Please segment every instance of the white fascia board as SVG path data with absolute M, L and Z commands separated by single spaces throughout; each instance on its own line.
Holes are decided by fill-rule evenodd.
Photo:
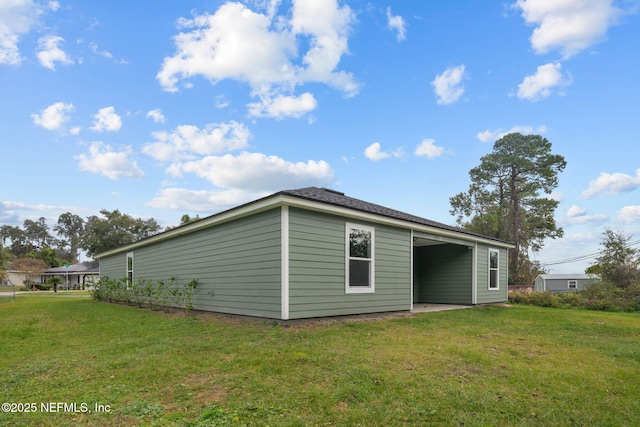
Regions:
M 363 221 L 365 221 L 397 227 L 465 241 L 467 245 L 472 246 L 475 242 L 505 248 L 511 248 L 516 247 L 511 244 L 477 236 L 468 235 L 462 232 L 458 232 L 398 219 L 388 217 L 381 215 L 364 212 L 349 208 L 331 205 L 325 203 L 307 200 L 288 196 L 284 196 L 283 202 L 290 206 L 343 216 Z

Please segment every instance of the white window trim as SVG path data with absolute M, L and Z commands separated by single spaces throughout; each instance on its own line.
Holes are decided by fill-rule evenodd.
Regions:
M 135 261 L 134 260 L 134 253 L 129 251 L 126 255 L 125 262 L 125 267 L 127 280 L 131 280 L 132 283 L 134 276 Z M 131 258 L 131 269 L 129 269 L 129 258 Z M 131 273 L 131 277 L 129 277 L 129 273 Z M 131 283 L 128 284 L 131 285 Z
M 578 281 L 574 279 L 572 280 L 568 280 L 568 289 L 577 289 L 578 287 Z M 574 286 L 572 288 L 572 284 L 573 282 Z
M 500 250 L 493 248 L 488 248 L 488 262 L 487 267 L 488 265 L 488 281 L 487 285 L 489 291 L 493 291 L 500 290 Z M 491 267 L 491 252 L 496 252 L 498 256 L 498 263 L 497 268 L 493 269 Z M 496 277 L 496 287 L 491 287 L 491 271 L 494 270 L 497 272 Z
M 375 229 L 374 227 L 353 223 L 346 223 L 345 232 L 345 293 L 350 294 L 375 293 Z M 350 286 L 349 280 L 350 274 L 349 268 L 351 259 L 350 254 L 350 243 L 349 236 L 352 229 L 367 231 L 371 233 L 371 247 L 370 270 L 370 286 L 366 287 L 362 286 Z M 363 258 L 352 258 L 355 259 L 365 259 Z

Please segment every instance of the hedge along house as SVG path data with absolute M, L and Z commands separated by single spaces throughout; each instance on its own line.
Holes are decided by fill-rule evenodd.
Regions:
M 175 276 L 178 284 L 198 279 L 197 291 L 192 303 L 195 309 L 284 320 L 329 316 L 412 310 L 417 303 L 439 303 L 469 305 L 503 302 L 508 299 L 507 272 L 507 249 L 514 246 L 508 243 L 353 198 L 329 189 L 311 187 L 295 190 L 286 190 L 168 231 L 138 242 L 99 254 L 101 277 L 162 280 Z

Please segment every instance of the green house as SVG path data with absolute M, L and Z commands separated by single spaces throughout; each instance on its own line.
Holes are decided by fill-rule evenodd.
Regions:
M 507 272 L 509 243 L 353 198 L 329 189 L 310 187 L 296 190 L 285 190 L 132 244 L 98 254 L 101 277 L 162 280 L 175 277 L 177 283 L 198 279 L 197 292 L 193 300 L 194 309 L 283 320 L 343 315 L 412 310 L 416 304 L 431 303 L 469 305 L 504 302 L 508 299 Z

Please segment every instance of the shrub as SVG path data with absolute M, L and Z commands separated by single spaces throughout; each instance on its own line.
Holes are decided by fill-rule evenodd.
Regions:
M 194 279 L 181 286 L 176 285 L 177 279 L 171 276 L 168 281 L 160 280 L 155 281 L 150 279 L 138 279 L 133 282 L 126 278 L 118 280 L 112 280 L 105 276 L 98 281 L 90 293 L 94 299 L 103 301 L 133 303 L 141 307 L 146 305 L 153 310 L 161 308 L 178 307 L 189 310 L 193 309 L 192 300 L 196 292 L 196 288 L 198 283 L 198 279 Z

